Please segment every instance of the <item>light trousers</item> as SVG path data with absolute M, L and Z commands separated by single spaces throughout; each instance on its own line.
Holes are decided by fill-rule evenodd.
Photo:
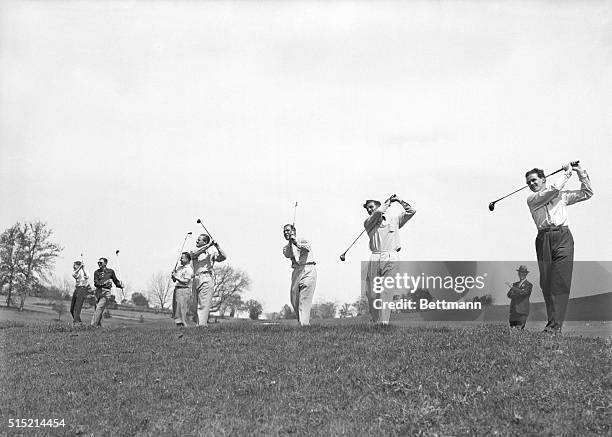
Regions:
M 394 277 L 398 271 L 399 254 L 396 252 L 381 252 L 379 253 L 372 253 L 369 261 L 366 282 L 366 295 L 371 318 L 374 323 L 379 323 L 388 324 L 390 319 L 391 311 L 387 304 L 393 301 L 396 290 L 392 288 L 391 289 L 385 288 L 380 293 L 374 292 L 373 282 L 375 277 Z
M 94 326 L 101 326 L 101 322 L 103 315 L 105 309 L 109 301 L 111 296 L 111 292 L 110 291 L 100 294 L 96 293 L 98 297 L 96 302 L 96 306 L 94 314 L 92 318 L 91 325 Z
M 187 314 L 189 309 L 189 305 L 192 293 L 191 287 L 176 287 L 174 291 L 175 300 L 174 319 L 176 324 L 182 323 L 185 326 L 187 326 Z
M 212 305 L 212 300 L 214 292 L 214 279 L 211 273 L 199 273 L 194 277 L 195 298 L 195 302 L 197 302 L 197 315 L 198 319 L 197 326 L 207 326 L 210 309 Z
M 306 265 L 304 266 L 299 266 L 293 269 L 290 293 L 291 303 L 296 314 L 300 325 L 304 326 L 309 325 L 311 308 L 316 285 L 317 273 L 315 265 Z

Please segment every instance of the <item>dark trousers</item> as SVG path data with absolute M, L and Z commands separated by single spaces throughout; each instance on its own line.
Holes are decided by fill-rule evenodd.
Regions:
M 539 231 L 535 243 L 540 275 L 540 284 L 546 306 L 548 322 L 546 328 L 561 329 L 566 313 L 570 292 L 573 268 L 574 242 L 571 232 L 568 227 L 555 227 Z
M 172 303 L 172 316 L 171 314 L 172 319 L 176 319 L 177 300 L 176 295 L 176 287 L 173 292 Z
M 84 300 L 88 294 L 86 287 L 76 287 L 72 297 L 70 311 L 74 323 L 78 323 L 82 322 L 80 316 Z
M 515 319 L 513 320 L 509 320 L 509 323 L 510 327 L 524 329 L 526 322 L 527 316 L 524 317 L 519 320 Z

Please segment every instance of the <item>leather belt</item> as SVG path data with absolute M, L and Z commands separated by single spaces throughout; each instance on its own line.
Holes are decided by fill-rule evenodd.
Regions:
M 548 226 L 538 230 L 538 233 L 552 232 L 557 231 L 564 231 L 569 229 L 568 226 Z

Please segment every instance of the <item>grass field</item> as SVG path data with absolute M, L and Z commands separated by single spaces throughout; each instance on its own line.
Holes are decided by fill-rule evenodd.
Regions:
M 609 340 L 599 338 L 551 337 L 528 331 L 510 335 L 505 326 L 493 324 L 450 329 L 441 327 L 375 327 L 356 321 L 342 325 L 322 325 L 305 328 L 244 322 L 222 323 L 206 329 L 189 329 L 181 339 L 173 326 L 138 324 L 97 329 L 73 328 L 64 323 L 30 324 L 7 320 L 0 325 L 2 431 L 12 435 L 374 435 L 611 435 L 611 361 Z M 8 429 L 8 418 L 64 419 L 65 428 Z

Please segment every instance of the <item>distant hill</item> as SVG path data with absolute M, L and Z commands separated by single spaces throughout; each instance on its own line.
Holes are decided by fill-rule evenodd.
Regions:
M 565 320 L 572 321 L 608 321 L 612 320 L 612 292 L 570 299 Z M 529 317 L 533 320 L 546 320 L 546 312 L 545 305 L 542 301 L 541 303 L 532 304 L 532 313 Z M 530 317 L 540 315 L 542 319 Z
M 571 298 L 569 302 L 566 317 L 566 321 L 612 321 L 612 292 L 608 292 L 584 297 Z M 509 310 L 509 305 L 487 305 L 480 311 L 473 310 L 433 311 L 410 313 L 413 319 L 445 321 L 468 320 L 476 321 L 480 320 L 485 321 L 501 321 L 508 320 Z M 530 304 L 530 311 L 529 320 L 534 321 L 543 321 L 547 320 L 545 304 L 541 302 Z

